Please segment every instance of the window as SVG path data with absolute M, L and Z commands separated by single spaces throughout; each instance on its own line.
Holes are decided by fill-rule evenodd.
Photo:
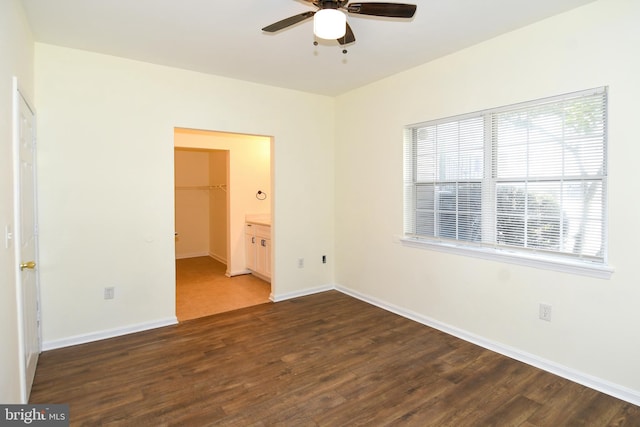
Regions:
M 517 258 L 606 270 L 606 192 L 607 88 L 599 88 L 410 126 L 406 128 L 405 149 L 405 242 L 468 249 Z

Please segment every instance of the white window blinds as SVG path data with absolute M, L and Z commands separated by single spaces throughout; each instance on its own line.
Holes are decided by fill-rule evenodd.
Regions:
M 537 252 L 604 263 L 606 254 L 606 139 L 607 93 L 605 88 L 590 90 L 411 126 L 406 129 L 405 153 L 405 235 L 411 237 L 528 252 Z

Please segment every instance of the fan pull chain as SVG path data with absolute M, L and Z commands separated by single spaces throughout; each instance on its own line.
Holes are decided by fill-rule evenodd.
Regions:
M 314 40 L 313 43 L 314 46 L 318 46 L 318 44 L 319 44 L 317 40 Z M 348 50 L 346 49 L 342 49 L 342 53 L 345 54 L 349 53 L 348 52 Z

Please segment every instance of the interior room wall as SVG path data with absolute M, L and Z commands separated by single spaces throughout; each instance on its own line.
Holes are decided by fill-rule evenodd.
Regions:
M 12 125 L 13 76 L 18 78 L 20 88 L 32 103 L 34 98 L 33 67 L 33 38 L 21 5 L 19 0 L 0 1 L 0 219 L 0 313 L 0 339 L 2 350 L 0 350 L 0 403 L 21 403 L 19 357 L 20 349 L 18 339 L 18 316 L 16 304 L 16 264 L 19 262 L 14 255 L 14 247 L 11 241 L 7 243 L 5 239 L 5 227 L 14 230 L 13 175 Z
M 624 396 L 640 403 L 640 347 L 635 339 L 640 321 L 636 242 L 640 241 L 640 229 L 634 225 L 640 208 L 639 180 L 635 177 L 640 150 L 637 135 L 640 63 L 640 2 L 627 0 L 601 0 L 499 37 L 337 97 L 337 111 L 349 111 L 349 119 L 337 121 L 336 160 L 336 283 L 355 293 L 504 348 L 612 388 Z M 615 270 L 610 281 L 403 246 L 397 241 L 403 230 L 403 126 L 416 123 L 599 86 L 609 86 L 608 164 L 609 168 L 609 259 Z M 538 320 L 538 305 L 542 302 L 552 305 L 552 321 Z
M 44 44 L 35 43 L 35 84 L 39 117 L 40 234 L 43 325 L 44 347 L 51 348 L 175 322 L 174 159 L 174 127 L 273 136 L 273 193 L 269 199 L 274 220 L 274 296 L 277 300 L 332 284 L 333 264 L 321 264 L 322 253 L 333 259 L 334 208 L 333 163 L 334 122 L 325 112 L 334 110 L 334 99 L 326 97 Z M 103 293 L 106 286 L 115 286 L 115 300 L 104 300 Z M 310 260 L 302 270 L 296 267 L 299 256 Z
M 186 150 L 176 149 L 175 154 L 175 222 L 177 235 L 175 239 L 176 253 L 176 259 L 209 255 L 210 237 L 210 204 L 211 192 L 209 188 L 209 153 L 205 151 Z
M 210 193 L 210 222 L 209 227 L 210 233 L 209 244 L 209 255 L 215 259 L 226 264 L 228 262 L 227 249 L 228 219 L 228 194 L 229 150 L 211 150 L 209 153 L 209 182 L 211 186 L 215 186 L 224 185 L 225 190 L 216 189 Z M 269 186 L 270 184 L 270 175 L 269 177 Z
M 229 150 L 228 182 L 229 208 L 229 254 L 230 262 L 227 266 L 227 274 L 232 276 L 247 273 L 245 258 L 244 226 L 246 214 L 271 214 L 271 208 L 271 163 L 270 159 L 271 143 L 271 137 L 185 129 L 175 129 L 175 147 L 186 147 L 206 149 Z M 256 198 L 257 191 L 263 191 L 267 193 L 267 199 L 263 200 Z

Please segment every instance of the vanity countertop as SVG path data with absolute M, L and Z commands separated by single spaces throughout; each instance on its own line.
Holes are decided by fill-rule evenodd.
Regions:
M 252 215 L 246 215 L 245 218 L 245 222 L 248 223 L 259 225 L 271 226 L 271 215 L 267 214 L 254 214 Z

